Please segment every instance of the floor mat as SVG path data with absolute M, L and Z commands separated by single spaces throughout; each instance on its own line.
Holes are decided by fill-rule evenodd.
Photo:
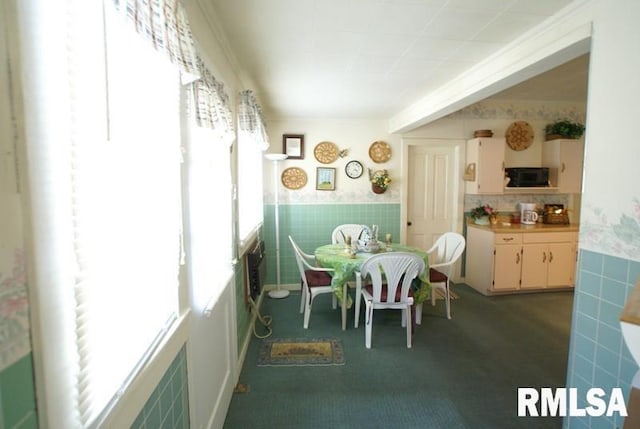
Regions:
M 343 348 L 341 340 L 332 338 L 325 338 L 307 339 L 263 339 L 260 346 L 258 358 L 258 366 L 314 366 L 345 365 L 345 360 Z

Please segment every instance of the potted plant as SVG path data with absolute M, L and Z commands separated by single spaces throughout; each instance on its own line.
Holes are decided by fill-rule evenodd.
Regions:
M 494 216 L 497 215 L 495 211 L 490 205 L 486 204 L 473 208 L 470 212 L 470 216 L 476 224 L 483 225 L 488 225 L 490 222 L 490 216 Z
M 561 138 L 570 139 L 579 139 L 584 133 L 586 127 L 582 124 L 577 122 L 573 122 L 567 119 L 562 119 L 550 124 L 546 125 L 545 130 L 545 137 L 547 141 Z
M 383 170 L 379 170 L 373 173 L 369 169 L 370 179 L 371 183 L 373 192 L 377 194 L 381 194 L 385 192 L 391 182 L 391 177 L 390 179 L 387 169 Z

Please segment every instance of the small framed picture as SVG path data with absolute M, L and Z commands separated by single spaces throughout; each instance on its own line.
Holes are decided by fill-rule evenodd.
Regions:
M 328 190 L 332 191 L 335 190 L 336 168 L 317 167 L 316 181 L 316 190 Z
M 304 159 L 304 135 L 298 134 L 283 134 L 283 154 L 287 155 L 289 159 Z

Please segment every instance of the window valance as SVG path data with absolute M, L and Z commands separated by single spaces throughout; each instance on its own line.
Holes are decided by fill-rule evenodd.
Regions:
M 253 136 L 254 140 L 265 150 L 269 147 L 269 139 L 266 130 L 266 128 L 261 109 L 252 90 L 248 90 L 240 92 L 238 112 L 238 119 L 240 131 L 247 133 Z
M 155 49 L 165 54 L 173 64 L 179 67 L 185 81 L 189 82 L 198 77 L 195 49 L 187 14 L 182 4 L 177 0 L 112 0 L 117 11 L 127 19 L 134 27 L 136 31 L 152 44 Z
M 197 65 L 200 78 L 192 83 L 192 88 L 195 119 L 198 126 L 208 128 L 216 131 L 226 143 L 231 144 L 235 137 L 235 132 L 232 113 L 230 107 L 229 97 L 224 89 L 224 85 L 216 79 L 206 67 L 202 59 L 198 56 L 197 61 Z

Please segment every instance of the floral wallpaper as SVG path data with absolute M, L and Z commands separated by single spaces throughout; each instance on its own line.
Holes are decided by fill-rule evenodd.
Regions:
M 22 219 L 22 200 L 19 194 L 12 192 L 0 192 L 0 244 L 0 371 L 11 365 L 31 351 L 30 342 L 29 307 L 25 266 L 26 268 Z
M 586 201 L 582 209 L 583 214 L 580 232 L 580 243 L 583 248 L 632 260 L 640 261 L 640 198 L 636 197 L 631 200 L 630 212 L 616 213 Z
M 280 190 L 279 196 L 279 204 L 339 204 L 343 203 L 347 204 L 358 203 L 400 203 L 400 190 L 392 184 L 384 194 L 375 194 L 367 182 L 361 189 L 342 191 L 337 183 L 335 191 L 319 191 L 314 189 L 312 184 L 300 190 Z M 274 204 L 274 194 L 271 190 L 264 193 L 264 200 L 265 204 Z
M 29 336 L 29 320 L 25 270 L 25 261 L 23 249 L 14 249 L 13 254 L 13 266 L 9 272 L 0 272 L 0 371 L 16 361 L 30 351 Z
M 586 103 L 551 102 L 519 101 L 515 102 L 506 100 L 500 100 L 490 99 L 479 102 L 457 111 L 447 116 L 446 119 L 515 119 L 527 121 L 531 121 L 542 120 L 551 122 L 560 119 L 566 119 L 584 123 L 586 116 Z

